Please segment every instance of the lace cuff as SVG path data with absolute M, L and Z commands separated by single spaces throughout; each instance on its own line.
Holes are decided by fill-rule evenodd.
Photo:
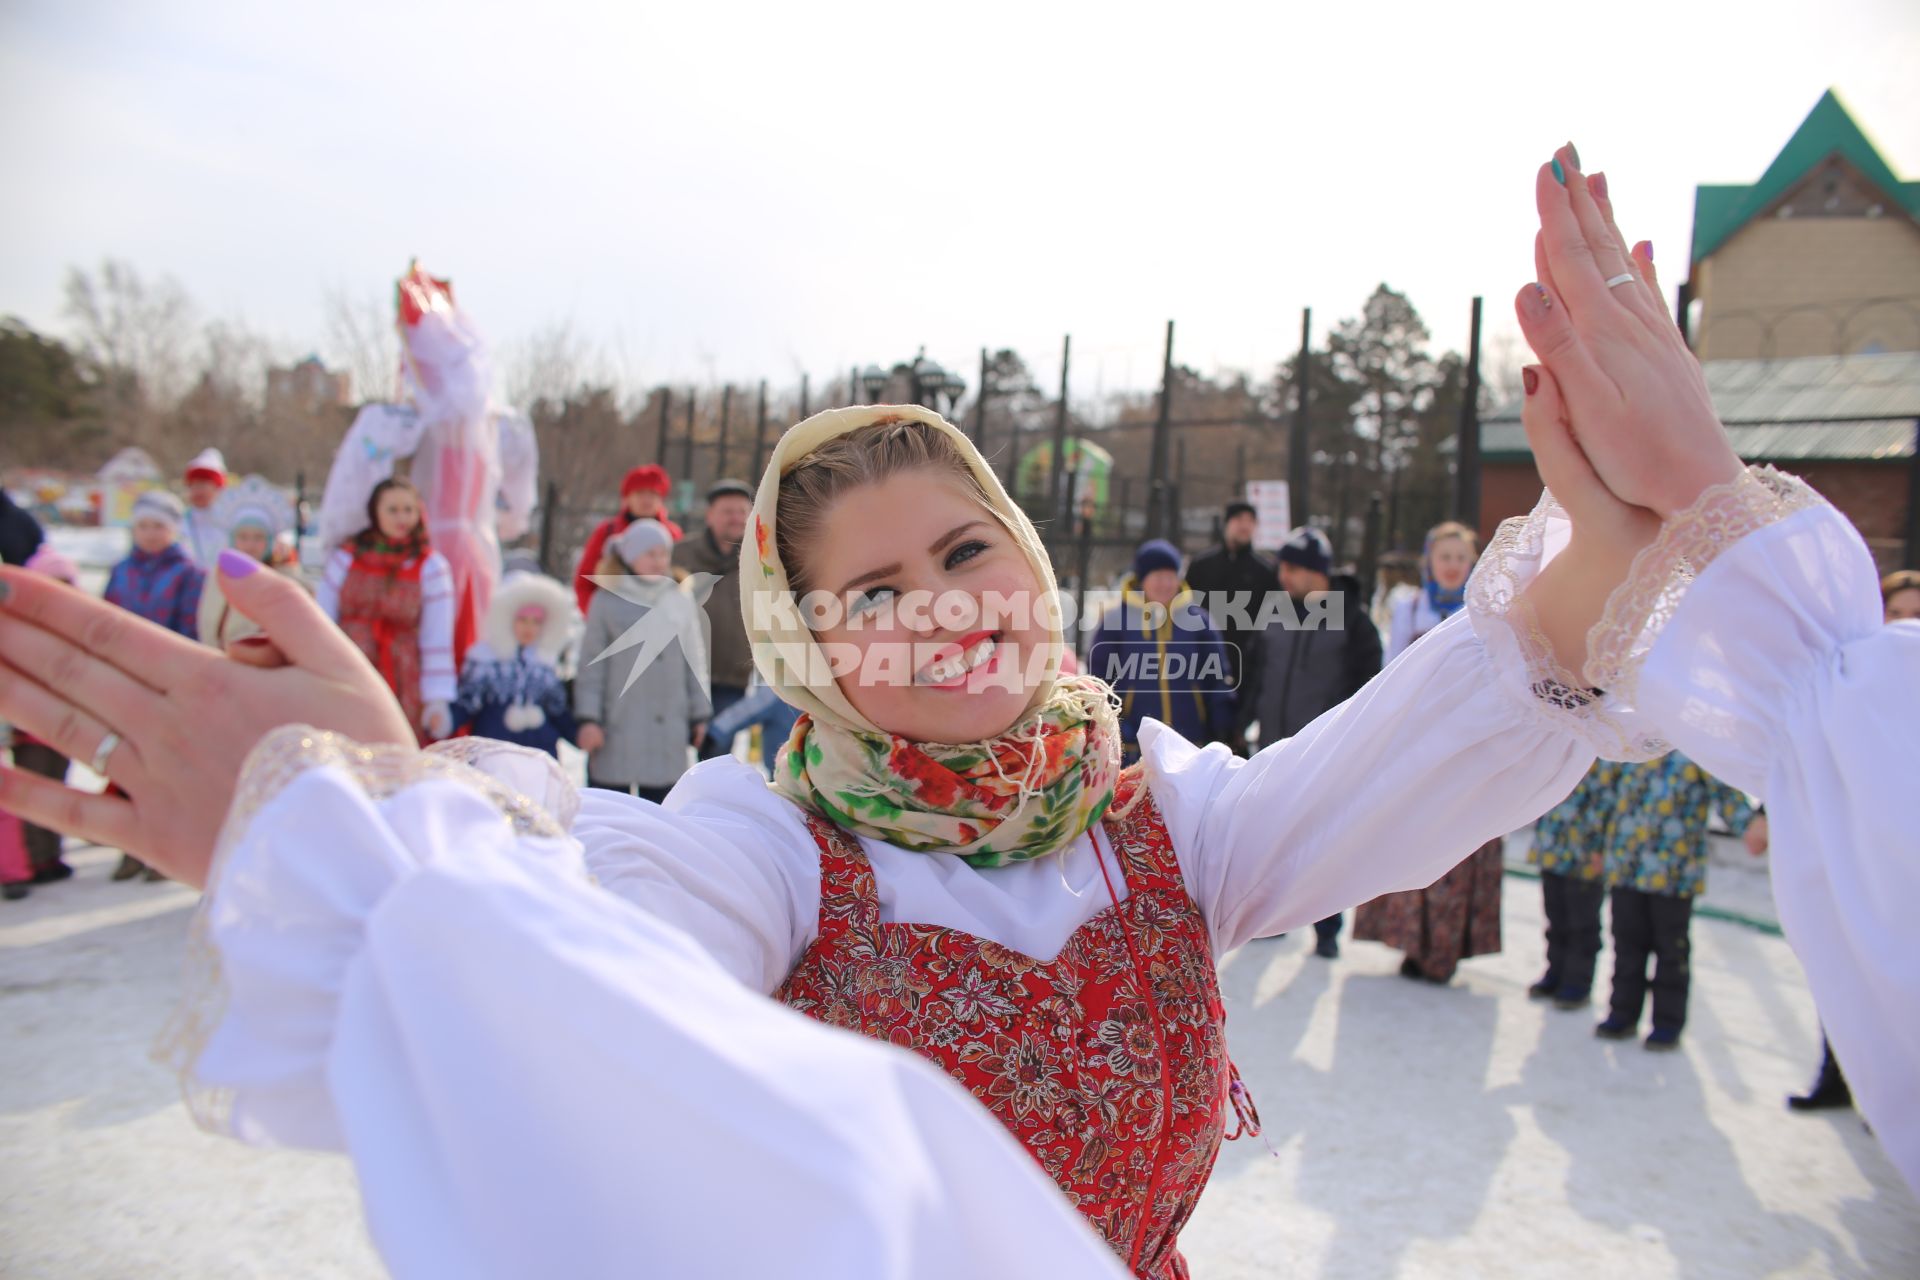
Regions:
M 313 990 L 316 969 L 343 971 L 354 949 L 337 946 L 336 938 L 357 932 L 356 907 L 371 907 L 366 895 L 397 878 L 396 868 L 336 868 L 341 884 L 321 886 L 306 902 L 293 900 L 306 881 L 277 875 L 257 865 L 230 866 L 259 812 L 304 774 L 321 769 L 341 770 L 369 800 L 378 803 L 420 782 L 449 781 L 483 797 L 519 837 L 566 838 L 579 796 L 549 756 L 488 739 L 459 739 L 425 750 L 389 745 L 369 746 L 303 726 L 287 726 L 266 735 L 247 759 L 209 869 L 207 889 L 190 925 L 182 1000 L 152 1049 L 152 1057 L 178 1074 L 188 1111 L 202 1128 L 245 1138 L 235 1114 L 236 1090 L 231 1083 L 210 1083 L 199 1075 L 203 1057 L 232 1010 L 233 994 L 222 964 L 219 935 L 225 927 L 283 929 L 286 949 L 310 948 L 306 988 L 282 971 L 255 977 L 254 1013 L 241 1016 L 240 1040 L 261 1038 L 259 1008 L 280 996 L 288 1006 L 332 999 L 332 992 Z M 330 1121 L 318 1117 L 269 1128 L 299 1145 L 330 1146 Z M 254 1094 L 285 1097 L 299 1090 L 298 1072 L 288 1069 L 248 1083 Z M 317 1060 L 311 1045 L 281 1043 L 260 1057 Z M 299 861 L 299 850 L 287 849 L 268 856 Z
M 1749 534 L 1825 500 L 1802 480 L 1769 467 L 1749 467 L 1737 479 L 1704 491 L 1691 507 L 1664 522 L 1657 538 L 1636 556 L 1626 580 L 1610 595 L 1601 618 L 1588 633 L 1586 681 L 1633 701 L 1643 660 L 1679 606 L 1693 580 L 1722 553 Z
M 1566 547 L 1572 526 L 1564 508 L 1545 491 L 1529 516 L 1504 520 L 1476 566 L 1466 592 L 1470 620 L 1501 678 L 1495 682 L 1514 699 L 1524 717 L 1580 739 L 1604 759 L 1647 760 L 1665 753 L 1670 746 L 1619 699 L 1607 696 L 1559 664 L 1523 591 L 1545 564 Z
M 1720 555 L 1749 534 L 1824 501 L 1801 480 L 1768 467 L 1751 467 L 1735 480 L 1705 491 L 1692 506 L 1664 523 L 1656 539 L 1636 556 L 1626 580 L 1614 590 L 1588 637 L 1588 659 L 1583 673 L 1573 674 L 1558 663 L 1523 592 L 1543 565 L 1566 546 L 1572 526 L 1563 507 L 1546 491 L 1530 515 L 1503 522 L 1475 570 L 1466 594 L 1473 625 L 1499 666 L 1523 669 L 1529 711 L 1586 740 L 1604 759 L 1645 760 L 1665 753 L 1671 746 L 1638 710 L 1638 671 L 1697 576 Z

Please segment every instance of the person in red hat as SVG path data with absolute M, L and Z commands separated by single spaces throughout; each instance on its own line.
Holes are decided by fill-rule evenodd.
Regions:
M 683 536 L 681 528 L 667 516 L 665 507 L 671 484 L 669 474 L 661 466 L 649 464 L 633 468 L 624 477 L 621 487 L 622 509 L 620 513 L 603 521 L 593 530 L 582 551 L 576 570 L 574 587 L 583 615 L 590 604 L 596 586 L 587 577 L 595 572 L 604 554 L 607 541 L 623 531 L 636 520 L 645 519 L 657 520 L 668 530 L 677 543 Z
M 187 507 L 180 531 L 180 545 L 192 562 L 203 569 L 210 568 L 219 551 L 227 545 L 227 531 L 218 524 L 213 504 L 227 484 L 228 478 L 223 456 L 217 448 L 208 447 L 189 461 L 184 477 L 188 497 Z

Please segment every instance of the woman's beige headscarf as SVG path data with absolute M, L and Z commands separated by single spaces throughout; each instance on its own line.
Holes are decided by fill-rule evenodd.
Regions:
M 1025 554 L 1049 603 L 1058 591 L 1049 558 L 1031 521 L 1010 498 L 971 440 L 937 414 L 917 405 L 875 405 L 826 410 L 794 426 L 779 440 L 759 485 L 748 536 L 741 545 L 741 602 L 748 637 L 759 674 L 781 697 L 804 713 L 776 768 L 775 786 L 836 823 L 909 849 L 956 852 L 977 865 L 993 865 L 1043 855 L 1074 839 L 1106 809 L 1118 773 L 1119 737 L 1110 689 L 1090 676 L 1060 676 L 1063 636 L 1054 627 L 1039 682 L 1020 722 L 991 742 L 959 744 L 910 743 L 874 724 L 854 707 L 839 687 L 793 593 L 777 542 L 780 479 L 826 442 L 856 430 L 903 421 L 920 422 L 948 437 L 975 475 L 998 517 Z

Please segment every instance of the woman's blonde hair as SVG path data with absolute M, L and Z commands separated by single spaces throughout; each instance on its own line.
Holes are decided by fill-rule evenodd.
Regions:
M 1458 538 L 1466 542 L 1471 552 L 1477 555 L 1479 549 L 1477 532 L 1459 521 L 1450 520 L 1441 522 L 1430 529 L 1426 537 L 1425 544 L 1429 551 L 1435 543 L 1451 538 Z
M 1894 595 L 1906 590 L 1920 590 L 1920 570 L 1898 570 L 1888 574 L 1882 578 L 1880 585 L 1883 607 L 1890 603 Z
M 795 595 L 805 595 L 810 585 L 805 553 L 817 544 L 829 509 L 841 495 L 860 486 L 880 483 L 895 475 L 914 470 L 930 470 L 956 480 L 964 492 L 1001 525 L 1005 523 L 971 466 L 953 441 L 936 428 L 917 420 L 900 420 L 857 429 L 827 441 L 780 477 L 775 535 L 780 559 Z

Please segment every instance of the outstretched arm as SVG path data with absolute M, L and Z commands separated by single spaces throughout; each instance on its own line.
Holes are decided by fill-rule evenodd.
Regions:
M 262 744 L 202 908 L 201 929 L 221 962 L 193 992 L 172 1051 L 190 1102 L 217 1096 L 200 1121 L 252 1143 L 345 1150 L 353 1159 L 372 1239 L 395 1277 L 631 1276 L 636 1240 L 645 1240 L 648 1272 L 676 1275 L 971 1278 L 986 1275 L 1120 1276 L 1113 1255 L 998 1122 L 930 1063 L 809 1020 L 740 985 L 692 935 L 594 885 L 567 828 L 572 791 L 544 757 L 497 746 L 500 761 L 466 765 L 440 750 L 374 749 L 297 728 Z M 753 1230 L 740 1230 L 740 1206 L 752 1205 Z
M 1920 840 L 1899 806 L 1920 747 L 1920 627 L 1880 625 L 1872 561 L 1854 529 L 1801 482 L 1769 472 L 1744 473 L 1719 426 L 1702 374 L 1665 310 L 1647 244 L 1625 250 L 1603 175 L 1585 176 L 1569 146 L 1536 178 L 1542 291 L 1522 290 L 1517 307 L 1524 332 L 1545 366 L 1529 382 L 1526 425 L 1544 476 L 1580 525 L 1598 515 L 1605 570 L 1583 570 L 1599 582 L 1654 515 L 1659 521 L 1623 586 L 1594 618 L 1592 587 L 1529 594 L 1560 666 L 1641 706 L 1678 748 L 1724 781 L 1763 796 L 1773 829 L 1775 900 L 1860 1105 L 1912 1187 L 1920 1191 L 1920 953 L 1911 923 L 1920 902 Z

